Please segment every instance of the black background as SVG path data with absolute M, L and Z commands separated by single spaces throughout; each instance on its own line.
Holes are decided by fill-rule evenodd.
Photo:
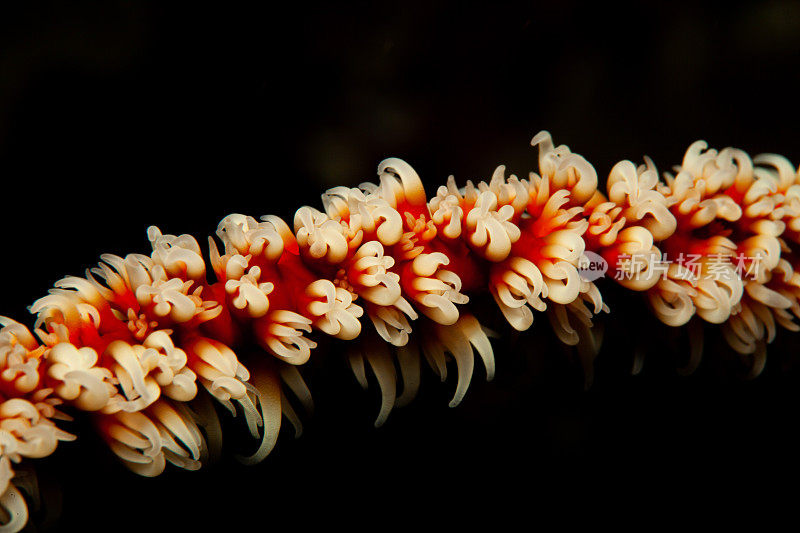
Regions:
M 431 194 L 452 173 L 459 180 L 488 178 L 499 162 L 523 177 L 537 165 L 529 139 L 542 128 L 593 163 L 602 179 L 616 161 L 651 155 L 662 171 L 680 162 L 687 144 L 701 137 L 717 148 L 732 145 L 756 153 L 776 151 L 799 163 L 800 3 L 787 1 L 719 3 L 584 4 L 569 1 L 548 3 L 293 4 L 259 9 L 239 6 L 112 2 L 2 5 L 0 16 L 0 166 L 3 225 L 1 314 L 31 323 L 24 309 L 65 273 L 79 274 L 103 253 L 148 252 L 145 228 L 153 223 L 169 234 L 192 233 L 202 244 L 228 212 L 290 216 L 302 204 L 316 205 L 323 189 L 374 179 L 377 162 L 390 155 L 405 158 L 420 172 Z M 504 335 L 495 345 L 499 376 L 488 385 L 480 368 L 465 401 L 457 410 L 446 407 L 455 382 L 438 383 L 428 374 L 417 402 L 392 414 L 385 428 L 371 428 L 378 406 L 376 391 L 360 391 L 335 345 L 316 357 L 311 382 L 318 408 L 298 442 L 285 434 L 274 453 L 260 466 L 245 468 L 228 459 L 204 472 L 167 471 L 160 479 L 139 479 L 115 462 L 82 420 L 70 425 L 81 437 L 38 464 L 45 490 L 60 486 L 64 509 L 56 528 L 102 529 L 175 528 L 376 528 L 388 525 L 445 526 L 488 520 L 496 526 L 536 527 L 557 508 L 563 526 L 601 511 L 621 520 L 644 505 L 647 524 L 704 509 L 734 519 L 747 512 L 771 514 L 785 505 L 782 497 L 760 504 L 762 495 L 793 498 L 797 467 L 797 336 L 781 330 L 764 374 L 752 383 L 741 380 L 743 368 L 708 327 L 706 361 L 692 377 L 676 375 L 686 353 L 685 330 L 667 331 L 649 318 L 641 298 L 606 288 L 612 312 L 594 386 L 584 393 L 580 369 L 552 342 L 544 316 L 525 336 Z M 631 354 L 638 345 L 650 350 L 642 375 L 630 377 Z

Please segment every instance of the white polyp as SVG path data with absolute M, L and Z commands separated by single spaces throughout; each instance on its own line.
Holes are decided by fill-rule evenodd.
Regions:
M 412 288 L 416 291 L 424 293 L 432 293 L 437 292 L 441 294 L 449 288 L 447 284 L 438 279 L 426 277 L 419 277 L 414 279 L 411 283 Z
M 352 351 L 348 355 L 348 361 L 354 376 L 360 387 L 365 390 L 368 389 L 369 384 L 368 384 L 363 354 L 359 352 Z
M 245 256 L 238 254 L 230 256 L 224 262 L 224 274 L 226 280 L 239 280 L 244 275 L 248 268 L 251 255 Z
M 8 521 L 4 523 L 0 523 L 0 531 L 4 532 L 13 533 L 20 531 L 26 526 L 29 517 L 28 510 L 25 500 L 20 492 L 13 484 L 9 483 L 0 497 L 0 506 L 8 517 Z
M 265 315 L 269 309 L 269 302 L 268 295 L 274 291 L 274 284 L 270 282 L 260 282 L 261 270 L 259 266 L 253 266 L 245 273 L 248 260 L 240 255 L 235 255 L 228 262 L 226 266 L 226 275 L 228 279 L 225 283 L 225 291 L 231 298 L 231 302 L 236 309 L 245 310 L 250 317 L 257 318 Z
M 349 219 L 350 230 L 354 232 L 358 228 L 369 235 L 375 232 L 375 236 L 383 244 L 388 246 L 396 244 L 403 235 L 402 218 L 399 212 L 376 192 L 375 184 L 362 184 L 363 191 L 359 189 L 349 189 L 345 187 L 338 187 L 329 191 L 330 195 L 323 195 L 323 204 L 330 218 L 337 221 L 343 221 L 345 217 Z
M 57 428 L 51 419 L 56 418 L 57 412 L 53 407 L 54 401 L 50 400 L 44 402 L 40 401 L 41 397 L 48 395 L 48 389 L 43 395 L 36 393 L 30 397 L 30 401 L 20 398 L 14 398 L 4 401 L 0 406 L 0 419 L 2 423 L 0 429 L 0 456 L 18 463 L 23 457 L 38 458 L 50 455 L 56 448 L 58 441 L 66 441 L 75 440 L 74 436 Z M 0 471 L 0 484 L 7 484 L 2 478 L 10 473 L 10 464 L 4 475 Z
M 230 248 L 234 249 L 240 253 L 245 254 L 249 251 L 249 243 L 246 237 L 246 233 L 252 226 L 256 226 L 257 222 L 249 217 L 239 214 L 232 214 L 225 217 L 219 222 L 216 233 L 223 243 L 227 254 Z
M 14 477 L 15 473 L 11 465 L 11 459 L 7 453 L 0 454 L 0 495 L 4 494 L 10 486 L 11 479 Z
M 597 190 L 597 173 L 593 166 L 584 158 L 577 154 L 569 154 L 563 158 L 557 169 L 556 178 L 557 182 L 565 182 L 565 184 L 570 190 L 572 199 L 575 203 L 582 204 L 588 201 L 594 194 Z
M 485 368 L 487 381 L 491 381 L 494 379 L 496 368 L 493 350 L 489 338 L 477 319 L 472 315 L 467 314 L 460 319 L 458 325 L 462 332 L 473 347 L 478 351 Z
M 349 206 L 349 198 L 351 194 L 351 190 L 347 187 L 342 186 L 339 186 L 326 190 L 321 196 L 322 203 L 325 211 L 328 216 L 333 219 L 349 217 L 351 213 Z
M 421 180 L 416 172 L 409 164 L 402 160 L 397 158 L 389 158 L 384 160 L 379 164 L 377 172 L 380 178 L 381 185 L 388 184 L 392 181 L 396 182 L 396 178 L 400 179 L 399 187 L 393 184 L 389 185 L 387 191 L 390 191 L 390 198 L 384 197 L 391 205 L 395 206 L 398 199 L 405 199 L 410 205 L 425 205 L 426 201 L 426 195 Z
M 162 473 L 166 464 L 164 455 L 162 451 L 162 439 L 159 431 L 155 424 L 144 414 L 140 412 L 120 412 L 109 416 L 111 416 L 111 422 L 106 434 L 109 439 L 109 446 L 130 470 L 138 474 L 148 477 L 153 477 Z
M 222 343 L 211 339 L 202 338 L 191 344 L 191 350 L 202 360 L 224 374 L 231 377 L 236 376 L 239 367 L 239 363 L 233 351 Z
M 428 364 L 436 374 L 440 378 L 441 382 L 445 382 L 447 377 L 447 371 L 445 351 L 443 346 L 434 335 L 426 335 L 421 339 L 422 351 Z
M 178 401 L 187 401 L 193 399 L 197 393 L 196 374 L 186 366 L 188 359 L 185 351 L 174 346 L 173 342 L 167 330 L 161 330 L 150 333 L 143 342 L 143 346 L 156 350 L 150 353 L 153 358 L 151 365 L 155 365 L 152 372 L 162 391 L 168 397 Z M 226 355 L 230 359 L 230 354 Z
M 310 207 L 306 206 L 299 208 L 295 215 L 294 224 L 297 243 L 314 259 L 325 259 L 328 263 L 335 264 L 344 260 L 349 250 L 348 241 L 339 222 L 332 220 L 324 213 Z
M 160 395 L 161 389 L 157 382 L 148 374 L 156 365 L 157 352 L 153 349 L 146 349 L 140 345 L 132 346 L 121 340 L 110 342 L 104 354 L 116 363 L 111 370 L 122 388 L 122 394 L 117 393 L 110 398 L 109 402 L 103 409 L 103 413 L 114 413 L 118 411 L 134 412 L 139 411 L 156 401 Z
M 556 335 L 563 344 L 570 346 L 574 346 L 578 344 L 580 339 L 579 335 L 570 322 L 568 315 L 568 306 L 561 304 L 555 304 L 548 308 L 548 317 Z
M 487 377 L 490 381 L 494 374 L 494 357 L 488 339 L 475 318 L 470 315 L 461 317 L 456 324 L 445 326 L 437 325 L 435 330 L 439 345 L 434 341 L 429 342 L 428 351 L 437 365 L 442 365 L 443 355 L 445 351 L 451 354 L 456 363 L 458 371 L 458 379 L 454 396 L 448 406 L 456 407 L 463 399 L 469 387 L 474 367 L 474 358 L 473 345 L 477 349 L 486 368 Z
M 249 373 L 245 367 L 241 365 L 232 350 L 222 343 L 209 339 L 201 339 L 192 344 L 190 349 L 198 358 L 192 362 L 192 367 L 206 390 L 233 414 L 236 412 L 231 400 L 237 401 L 243 408 L 247 417 L 255 410 L 248 398 L 246 381 L 250 378 Z
M 612 202 L 604 202 L 594 207 L 587 220 L 589 226 L 586 231 L 590 235 L 599 236 L 598 241 L 601 246 L 612 246 L 616 240 L 618 232 L 623 228 L 626 222 L 625 218 L 620 216 L 622 209 Z M 571 222 L 568 228 L 572 229 L 575 225 Z
M 699 140 L 692 143 L 686 150 L 682 164 L 682 168 L 691 171 L 694 175 L 703 176 L 703 168 L 704 164 L 713 163 L 717 155 L 716 150 L 710 150 L 703 156 L 700 154 L 709 146 L 704 140 Z
M 737 190 L 742 191 L 746 189 L 752 182 L 754 178 L 754 172 L 753 163 L 748 154 L 741 150 L 728 147 L 721 150 L 717 159 L 717 165 L 723 172 L 729 172 L 732 168 L 735 172 L 734 186 Z M 727 188 L 731 184 L 724 182 L 720 188 Z
M 424 294 L 416 299 L 423 307 L 423 313 L 436 322 L 443 325 L 450 325 L 457 321 L 459 314 L 458 310 L 451 300 L 437 294 Z
M 151 285 L 141 285 L 136 289 L 135 294 L 140 306 L 152 306 L 153 313 L 158 317 L 168 317 L 172 320 L 179 323 L 186 322 L 192 319 L 199 310 L 196 304 L 187 294 L 193 282 L 183 280 L 179 278 L 173 278 L 166 281 L 159 279 L 155 280 Z
M 542 238 L 545 244 L 540 251 L 541 255 L 551 260 L 558 260 L 577 265 L 578 261 L 585 250 L 585 244 L 580 234 L 573 231 L 564 229 L 553 232 Z
M 401 374 L 403 385 L 403 390 L 396 400 L 395 405 L 402 407 L 409 404 L 416 396 L 420 385 L 420 357 L 419 350 L 416 344 L 399 347 L 396 352 L 397 359 Z
M 86 276 L 89 282 L 108 300 L 112 299 L 114 293 L 121 294 L 128 290 L 130 285 L 123 258 L 112 254 L 101 254 L 100 258 L 103 262 L 99 263 L 97 267 L 86 270 Z M 152 259 L 142 254 L 130 254 L 128 257 L 134 258 L 142 263 L 149 269 L 154 265 Z M 103 287 L 99 282 L 92 277 L 92 273 L 100 277 L 108 287 Z
M 87 279 L 74 276 L 69 276 L 55 282 L 54 287 L 58 288 L 74 290 L 78 294 L 80 298 L 94 306 L 102 306 L 104 303 L 104 296 L 98 289 L 98 288 Z
M 416 319 L 417 316 L 406 300 L 401 298 L 402 303 L 398 302 L 400 305 L 390 306 L 382 306 L 368 307 L 368 315 L 372 322 L 377 333 L 387 342 L 395 346 L 404 346 L 408 341 L 412 328 L 406 316 L 407 313 L 412 319 Z
M 710 323 L 721 323 L 728 319 L 732 310 L 731 299 L 730 295 L 722 286 L 711 279 L 702 279 L 698 281 L 696 288 L 697 293 L 693 299 L 697 315 Z
M 155 226 L 149 226 L 148 231 L 148 237 L 153 248 L 151 256 L 154 261 L 163 267 L 171 276 L 186 276 L 190 279 L 199 280 L 205 278 L 205 264 L 197 241 L 189 235 L 162 235 L 159 229 Z
M 275 227 L 269 223 L 260 223 L 252 217 L 236 214 L 231 214 L 222 219 L 217 228 L 216 234 L 222 240 L 227 255 L 237 254 L 246 255 L 250 254 L 263 257 L 271 261 L 277 261 L 284 249 L 284 242 Z
M 399 275 L 388 270 L 394 265 L 394 257 L 384 255 L 384 249 L 380 242 L 371 241 L 362 245 L 353 257 L 349 268 L 358 272 L 351 281 L 361 286 L 357 291 L 359 295 L 368 301 L 378 305 L 391 306 L 401 297 L 401 289 L 399 283 Z
M 490 261 L 497 262 L 504 260 L 509 254 L 511 250 L 511 245 L 519 239 L 521 235 L 520 229 L 510 221 L 515 214 L 513 206 L 505 205 L 498 209 L 497 196 L 489 190 L 480 194 L 474 207 L 469 212 L 465 220 L 466 226 L 470 232 L 469 241 L 472 245 L 480 249 L 483 255 Z
M 272 311 L 260 320 L 265 320 L 269 322 L 267 336 L 263 340 L 270 351 L 277 356 L 288 363 L 298 365 L 307 362 L 310 356 L 310 350 L 316 347 L 316 343 L 303 336 L 303 332 L 310 332 L 312 321 L 297 313 L 285 310 Z
M 37 349 L 39 345 L 34 336 L 26 326 L 5 316 L 0 316 L 0 342 L 0 346 L 6 346 L 19 344 L 27 350 L 32 351 Z
M 376 222 L 377 227 L 376 234 L 380 242 L 387 246 L 395 245 L 402 236 L 402 219 L 400 214 L 394 209 L 383 201 L 383 204 L 376 208 L 371 212 L 371 216 Z
M 753 162 L 759 165 L 767 165 L 773 167 L 772 174 L 778 185 L 778 191 L 787 191 L 791 185 L 795 184 L 796 178 L 795 170 L 792 164 L 789 160 L 782 156 L 774 154 L 760 154 L 753 158 Z M 762 170 L 757 168 L 755 171 Z
M 649 300 L 658 318 L 667 325 L 676 327 L 684 325 L 695 313 L 695 307 L 692 299 L 696 292 L 688 283 L 685 276 L 691 276 L 691 272 L 687 272 L 679 265 L 674 263 L 669 265 L 667 273 L 667 279 L 661 278 L 655 286 L 648 291 Z
M 358 336 L 360 332 L 360 323 L 358 319 L 363 313 L 363 309 L 352 302 L 352 296 L 350 292 L 344 289 L 337 287 L 327 279 L 319 279 L 308 285 L 305 290 L 307 297 L 314 298 L 307 306 L 308 311 L 314 318 L 313 325 L 328 334 L 344 340 L 350 340 Z
M 505 264 L 492 267 L 494 272 L 490 277 L 495 279 L 499 278 L 502 283 L 496 283 L 490 286 L 490 291 L 504 316 L 512 326 L 519 331 L 527 330 L 532 324 L 533 315 L 527 304 L 540 311 L 544 311 L 547 305 L 540 299 L 548 295 L 548 288 L 539 269 L 527 259 L 519 257 L 513 257 Z
M 502 313 L 511 326 L 518 331 L 525 331 L 533 324 L 533 315 L 529 307 L 523 304 L 518 306 L 509 306 L 501 299 L 496 290 L 492 290 L 491 293 Z
M 166 272 L 161 265 L 156 265 L 151 261 L 142 261 L 142 256 L 131 254 L 124 258 L 121 271 L 125 276 L 126 289 L 128 286 L 134 293 L 139 287 L 152 285 L 156 280 L 165 281 L 167 280 Z
M 374 427 L 379 427 L 384 424 L 395 404 L 396 392 L 396 371 L 391 357 L 388 351 L 383 344 L 374 342 L 364 346 L 364 356 L 369 364 L 378 382 L 381 393 L 381 405 L 379 413 L 374 423 Z
M 544 261 L 538 265 L 543 275 L 544 282 L 547 287 L 547 298 L 557 303 L 564 304 L 569 304 L 578 297 L 580 286 L 580 276 L 575 266 L 565 261 L 558 261 L 554 262 Z
M 171 405 L 164 401 L 159 401 L 148 409 L 155 417 L 159 423 L 160 434 L 164 440 L 168 440 L 170 444 L 168 448 L 174 453 L 180 456 L 187 456 L 196 461 L 200 460 L 201 450 L 203 444 L 199 432 L 191 419 L 183 416 Z M 178 466 L 190 469 L 194 469 L 192 462 L 181 461 Z
M 623 161 L 616 164 L 609 176 L 607 186 L 609 193 L 609 199 L 617 205 L 628 206 L 624 211 L 624 217 L 638 221 L 653 234 L 653 238 L 658 241 L 666 239 L 673 234 L 677 226 L 677 221 L 668 208 L 667 201 L 663 194 L 656 189 L 658 182 L 657 170 L 649 158 L 645 158 L 646 164 L 641 166 L 637 169 L 630 161 Z
M 708 225 L 710 223 L 720 214 L 719 211 L 720 204 L 712 200 L 705 200 L 699 203 L 698 208 L 692 215 L 689 221 L 689 225 L 692 227 L 697 228 Z
M 297 439 L 301 437 L 303 432 L 303 427 L 302 422 L 283 392 L 281 394 L 281 406 L 282 414 L 289 422 L 293 427 L 295 431 L 294 438 Z
M 562 145 L 556 149 L 549 132 L 543 130 L 536 134 L 530 142 L 531 146 L 539 148 L 539 170 L 543 177 L 547 177 L 554 176 L 558 166 L 559 156 L 563 154 L 569 153 L 569 149 Z
M 47 357 L 49 363 L 47 373 L 50 378 L 60 381 L 61 385 L 56 385 L 55 391 L 58 396 L 65 400 L 74 402 L 79 409 L 92 411 L 102 409 L 108 402 L 115 390 L 109 381 L 112 377 L 111 371 L 105 368 L 95 366 L 97 359 L 97 353 L 91 347 L 83 347 L 79 349 L 68 343 L 58 343 L 50 350 Z
M 52 293 L 37 300 L 29 307 L 29 311 L 37 316 L 34 327 L 38 328 L 43 324 L 48 325 L 52 322 L 63 324 L 70 328 L 76 328 L 81 325 L 80 314 L 74 301 L 65 294 L 61 293 Z
M 526 184 L 518 179 L 515 175 L 511 175 L 507 180 L 505 177 L 505 165 L 499 165 L 493 173 L 488 185 L 482 181 L 478 186 L 481 191 L 491 191 L 495 195 L 500 206 L 510 206 L 513 210 L 515 216 L 520 214 L 524 211 L 529 199 L 529 191 Z
M 777 193 L 778 184 L 774 181 L 768 180 L 758 180 L 754 182 L 747 188 L 742 201 L 746 204 L 754 204 L 768 195 Z
M 789 309 L 792 305 L 792 301 L 784 296 L 760 283 L 754 282 L 749 282 L 745 284 L 744 288 L 750 297 L 768 307 L 779 309 Z
M 259 463 L 269 454 L 276 444 L 280 429 L 282 416 L 282 398 L 280 380 L 272 369 L 260 368 L 253 373 L 253 383 L 258 393 L 258 408 L 262 422 L 261 427 L 262 439 L 257 450 L 250 456 L 237 455 L 237 459 L 244 464 L 250 465 Z
M 764 325 L 765 331 L 766 329 L 765 339 L 767 343 L 771 343 L 776 336 L 777 330 L 773 315 L 769 308 L 763 305 L 753 305 L 753 311 Z
M 780 259 L 780 242 L 778 238 L 767 235 L 757 235 L 746 239 L 739 245 L 739 249 L 743 251 L 745 257 L 754 258 L 759 258 L 756 267 L 759 274 L 764 275 L 776 267 Z
M 259 218 L 277 233 L 285 245 L 296 243 L 296 240 L 292 231 L 283 219 L 274 215 L 264 215 Z
M 255 438 L 259 438 L 259 432 L 258 428 L 263 425 L 263 419 L 258 409 L 259 393 L 252 383 L 243 380 L 242 382 L 247 392 L 242 396 L 235 399 L 242 409 L 245 419 L 246 425 L 251 435 Z
M 455 239 L 461 236 L 462 231 L 463 209 L 460 204 L 460 197 L 450 193 L 447 187 L 440 187 L 437 197 L 430 201 L 429 208 L 432 214 L 431 219 L 441 230 L 442 234 L 449 239 Z
M 307 413 L 311 414 L 314 410 L 314 405 L 310 390 L 297 367 L 292 365 L 280 365 L 279 372 L 282 381 L 297 398 Z
M 531 146 L 539 146 L 539 169 L 541 176 L 552 183 L 554 189 L 569 189 L 572 199 L 575 203 L 582 204 L 588 201 L 595 194 L 597 187 L 597 174 L 592 165 L 581 156 L 572 153 L 569 148 L 564 145 L 555 147 L 548 131 L 541 131 L 531 140 Z
M 446 255 L 440 252 L 433 252 L 435 253 L 420 254 L 412 261 L 412 270 L 416 276 L 429 277 L 433 275 L 440 266 L 448 265 L 450 261 Z
M 39 373 L 39 355 L 43 349 L 31 352 L 21 344 L 17 344 L 14 338 L 7 340 L 0 337 L 0 369 L 0 379 L 4 381 L 18 393 L 25 394 L 32 392 L 38 387 L 40 382 Z

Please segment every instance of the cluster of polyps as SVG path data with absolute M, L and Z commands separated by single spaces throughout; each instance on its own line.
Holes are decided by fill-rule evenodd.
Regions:
M 598 353 L 602 338 L 592 319 L 607 309 L 596 281 L 581 270 L 589 254 L 605 259 L 608 272 L 623 288 L 643 292 L 657 317 L 669 326 L 682 326 L 694 317 L 722 326 L 730 345 L 741 354 L 756 354 L 753 375 L 762 368 L 765 345 L 775 336 L 776 324 L 796 331 L 793 316 L 800 316 L 800 177 L 786 159 L 771 155 L 751 159 L 739 149 L 710 150 L 700 141 L 689 148 L 680 167 L 662 180 L 649 158 L 640 166 L 625 160 L 612 167 L 603 193 L 592 164 L 542 131 L 531 143 L 539 148 L 539 169 L 522 180 L 498 167 L 489 181 L 458 186 L 453 176 L 429 199 L 414 168 L 400 159 L 387 159 L 378 166 L 379 183 L 330 189 L 322 197 L 322 210 L 304 206 L 296 212 L 292 228 L 277 216 L 228 215 L 218 224 L 217 241 L 209 237 L 210 280 L 200 246 L 193 237 L 168 235 L 150 227 L 151 255 L 106 256 L 83 277 L 67 276 L 30 308 L 37 317 L 33 335 L 25 326 L 5 318 L 0 325 L 0 501 L 15 528 L 26 521 L 14 484 L 11 463 L 52 453 L 58 441 L 74 438 L 55 426 L 59 404 L 90 413 L 113 452 L 134 472 L 152 477 L 163 471 L 167 461 L 185 469 L 197 469 L 220 448 L 219 420 L 207 400 L 212 397 L 233 414 L 241 413 L 251 434 L 261 443 L 243 462 L 258 462 L 274 447 L 284 415 L 300 433 L 302 427 L 292 403 L 311 409 L 311 395 L 297 367 L 309 361 L 321 335 L 352 341 L 348 359 L 358 382 L 367 387 L 366 362 L 376 376 L 383 397 L 376 425 L 383 424 L 394 406 L 410 402 L 419 387 L 422 358 L 444 381 L 449 357 L 456 362 L 458 381 L 451 405 L 457 405 L 467 393 L 477 353 L 490 380 L 496 368 L 489 333 L 466 306 L 473 295 L 490 294 L 510 326 L 521 331 L 532 326 L 535 312 L 545 312 L 561 342 L 576 346 L 587 364 Z

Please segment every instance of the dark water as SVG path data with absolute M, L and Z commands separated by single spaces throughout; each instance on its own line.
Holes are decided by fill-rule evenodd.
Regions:
M 256 10 L 233 7 L 114 2 L 0 7 L 0 169 L 4 225 L 0 314 L 27 321 L 25 308 L 65 273 L 79 274 L 102 253 L 146 252 L 146 226 L 156 224 L 166 233 L 192 233 L 202 243 L 226 213 L 291 215 L 302 204 L 316 205 L 323 189 L 374 179 L 376 163 L 388 156 L 402 157 L 416 167 L 431 192 L 452 173 L 460 180 L 488 178 L 499 162 L 523 177 L 537 162 L 528 140 L 542 128 L 593 163 L 602 178 L 616 161 L 651 156 L 662 171 L 679 163 L 688 144 L 701 137 L 717 148 L 733 145 L 753 153 L 776 152 L 800 163 L 800 6 L 796 1 L 587 5 L 569 1 L 540 4 L 415 3 L 318 6 L 300 3 Z M 681 378 L 675 371 L 686 348 L 684 333 L 658 328 L 638 298 L 608 289 L 612 313 L 593 388 L 584 393 L 580 369 L 552 342 L 545 319 L 520 338 L 507 334 L 495 345 L 499 375 L 488 385 L 479 369 L 466 399 L 458 409 L 446 408 L 455 383 L 439 384 L 428 374 L 419 399 L 377 431 L 370 425 L 379 407 L 375 391 L 361 392 L 334 346 L 315 363 L 312 388 L 319 407 L 299 442 L 285 436 L 265 463 L 247 469 L 227 460 L 203 473 L 169 471 L 159 479 L 140 479 L 121 468 L 81 421 L 71 426 L 82 438 L 39 463 L 43 487 L 60 488 L 64 511 L 54 528 L 67 530 L 230 529 L 449 527 L 486 521 L 492 526 L 537 527 L 557 509 L 561 525 L 607 513 L 622 521 L 634 509 L 648 508 L 647 525 L 699 508 L 732 518 L 755 508 L 753 501 L 797 477 L 798 337 L 781 330 L 764 374 L 752 383 L 740 380 L 741 364 L 727 352 L 713 327 L 707 333 L 707 359 L 695 375 Z M 642 376 L 630 377 L 631 356 L 638 345 L 650 349 Z M 784 505 L 779 497 L 764 508 L 770 514 Z

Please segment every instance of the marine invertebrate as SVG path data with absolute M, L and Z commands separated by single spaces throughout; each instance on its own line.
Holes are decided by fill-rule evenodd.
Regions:
M 419 388 L 423 361 L 444 381 L 453 360 L 458 378 L 450 405 L 457 406 L 468 392 L 477 358 L 491 380 L 497 367 L 490 339 L 495 333 L 481 323 L 469 302 L 489 295 L 512 330 L 526 331 L 543 311 L 562 343 L 579 348 L 587 383 L 603 337 L 593 320 L 600 312 L 612 312 L 587 264 L 602 260 L 608 276 L 624 289 L 643 293 L 659 320 L 675 328 L 697 318 L 722 326 L 733 350 L 754 357 L 752 377 L 763 367 L 764 347 L 775 335 L 776 324 L 797 330 L 791 314 L 798 315 L 796 268 L 798 176 L 788 162 L 775 156 L 756 157 L 757 168 L 742 150 L 706 151 L 703 143 L 692 144 L 676 174 L 660 179 L 652 160 L 638 166 L 626 160 L 614 165 L 601 191 L 596 170 L 587 160 L 542 132 L 531 141 L 539 150 L 538 170 L 522 180 L 498 167 L 489 181 L 458 187 L 453 176 L 429 198 L 417 173 L 408 163 L 394 157 L 379 163 L 377 184 L 333 188 L 322 196 L 322 209 L 300 207 L 291 227 L 278 217 L 225 216 L 208 242 L 208 263 L 194 236 L 163 234 L 158 227 L 148 228 L 151 254 L 103 255 L 99 264 L 81 276 L 66 276 L 29 308 L 37 316 L 32 329 L 5 317 L 0 332 L 1 480 L 9 530 L 25 524 L 25 513 L 13 483 L 12 462 L 51 454 L 59 441 L 75 438 L 55 425 L 61 406 L 91 418 L 113 453 L 136 474 L 156 477 L 170 464 L 193 471 L 220 453 L 219 417 L 208 405 L 210 397 L 243 422 L 258 444 L 255 452 L 240 459 L 247 464 L 261 461 L 274 447 L 284 417 L 301 433 L 298 405 L 308 412 L 314 407 L 303 369 L 324 337 L 351 342 L 346 356 L 357 382 L 368 387 L 367 367 L 375 375 L 382 397 L 375 425 L 383 424 L 395 406 L 410 403 Z

